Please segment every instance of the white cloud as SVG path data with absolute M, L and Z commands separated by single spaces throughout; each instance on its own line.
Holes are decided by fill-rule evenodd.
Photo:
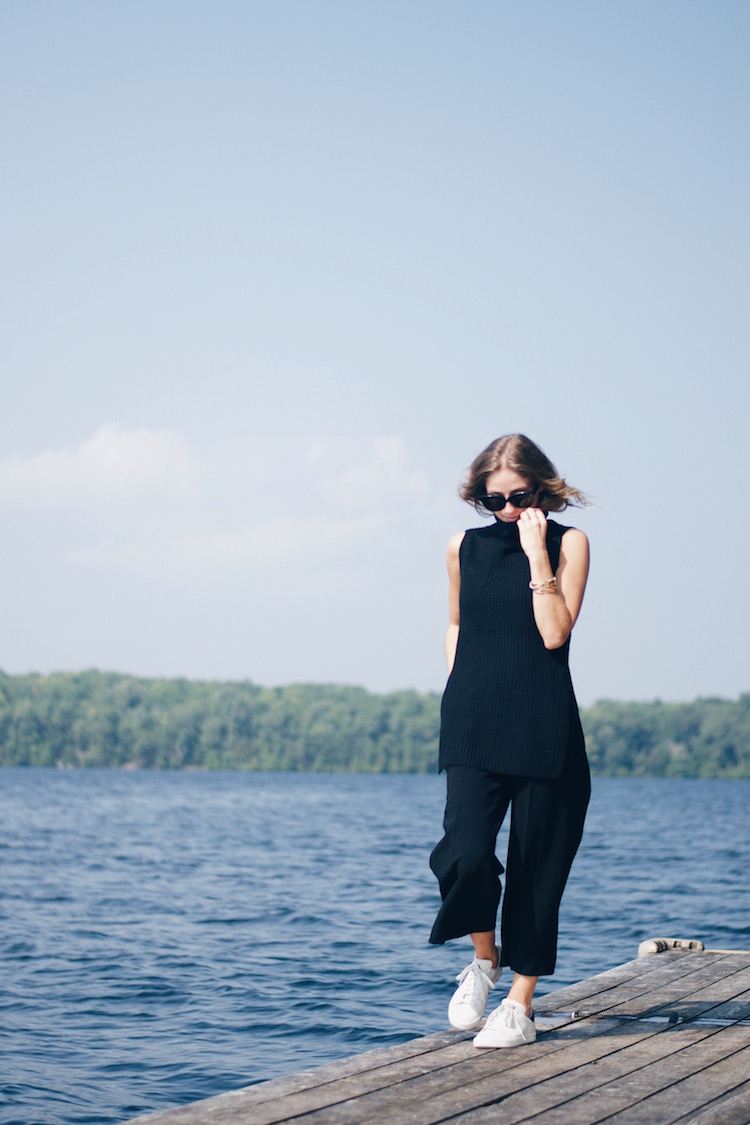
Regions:
M 366 441 L 347 439 L 318 438 L 310 443 L 306 456 L 308 477 L 314 481 L 317 488 L 329 501 L 343 508 L 366 508 L 383 504 L 390 506 L 401 497 L 427 496 L 429 489 L 426 474 L 410 467 L 408 451 L 399 436 L 372 437 Z
M 0 463 L 0 500 L 43 513 L 51 537 L 58 536 L 58 553 L 76 564 L 98 569 L 118 568 L 152 576 L 218 574 L 241 570 L 268 573 L 293 561 L 304 565 L 329 559 L 393 533 L 413 513 L 414 503 L 430 497 L 427 477 L 411 465 L 408 450 L 397 435 L 359 440 L 346 437 L 240 437 L 194 452 L 186 438 L 175 431 L 105 425 L 79 447 L 46 451 L 26 458 L 12 457 Z M 79 520 L 50 521 L 49 510 L 65 513 L 75 506 Z
M 30 457 L 13 456 L 0 462 L 0 501 L 41 507 L 94 500 L 128 501 L 162 497 L 180 497 L 190 494 L 201 472 L 184 437 L 172 430 L 139 428 L 126 430 L 113 425 L 102 425 L 90 439 L 76 447 L 44 451 Z

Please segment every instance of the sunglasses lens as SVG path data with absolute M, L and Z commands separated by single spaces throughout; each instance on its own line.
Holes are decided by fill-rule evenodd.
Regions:
M 517 507 L 523 509 L 530 507 L 532 505 L 534 498 L 534 491 L 519 491 L 519 492 L 511 494 L 510 501 Z
M 488 510 L 494 512 L 502 510 L 506 504 L 506 498 L 501 494 L 493 494 L 480 497 L 480 500 L 483 506 Z
M 535 493 L 533 490 L 519 490 L 510 494 L 507 498 L 502 493 L 490 494 L 479 497 L 479 499 L 484 508 L 490 511 L 495 512 L 503 510 L 507 503 L 511 504 L 515 507 L 521 509 L 531 507 L 534 501 Z

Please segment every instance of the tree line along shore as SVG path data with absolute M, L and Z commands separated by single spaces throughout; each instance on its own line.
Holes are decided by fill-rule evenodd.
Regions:
M 89 671 L 77 673 L 13 676 L 0 673 L 0 766 L 274 770 L 426 773 L 436 771 L 440 695 L 405 691 L 378 695 L 354 686 L 301 684 L 267 689 L 253 683 L 140 678 L 123 674 Z M 600 701 L 580 711 L 592 770 L 595 776 L 750 777 L 750 692 L 737 699 L 702 698 L 686 703 Z

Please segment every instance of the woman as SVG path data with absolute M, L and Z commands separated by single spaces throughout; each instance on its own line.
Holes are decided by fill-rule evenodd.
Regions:
M 581 837 L 590 791 L 590 780 L 578 710 L 568 669 L 569 637 L 581 607 L 589 566 L 588 540 L 582 532 L 547 519 L 547 513 L 586 503 L 584 494 L 566 484 L 544 453 L 523 434 L 511 434 L 493 441 L 471 464 L 459 495 L 481 512 L 494 513 L 494 524 L 457 534 L 448 545 L 450 619 L 445 641 L 449 676 L 442 702 L 439 767 L 448 774 L 444 835 L 429 859 L 444 899 L 429 940 L 435 944 L 470 934 L 475 958 L 463 971 L 448 1009 L 451 1025 L 463 1031 L 481 1027 L 489 993 L 506 965 L 515 970 L 509 994 L 473 1040 L 476 1047 L 511 1047 L 535 1041 L 532 1000 L 539 976 L 551 974 L 555 968 L 559 903 Z M 499 950 L 495 930 L 503 868 L 495 856 L 496 837 L 510 804 L 511 820 Z

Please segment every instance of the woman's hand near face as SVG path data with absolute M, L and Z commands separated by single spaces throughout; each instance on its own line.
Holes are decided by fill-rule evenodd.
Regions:
M 541 561 L 542 556 L 547 554 L 546 542 L 547 522 L 545 513 L 540 508 L 529 508 L 521 511 L 518 523 L 519 535 L 521 546 L 527 556 L 531 560 Z
M 576 529 L 570 529 L 562 536 L 558 569 L 556 575 L 557 585 L 550 591 L 532 595 L 534 618 L 546 648 L 553 649 L 560 647 L 568 638 L 580 611 L 588 573 L 589 559 L 588 541 L 584 533 Z M 531 583 L 536 585 L 548 582 L 554 577 L 546 543 L 547 521 L 545 513 L 533 508 L 523 510 L 518 521 L 520 544 L 529 561 Z

